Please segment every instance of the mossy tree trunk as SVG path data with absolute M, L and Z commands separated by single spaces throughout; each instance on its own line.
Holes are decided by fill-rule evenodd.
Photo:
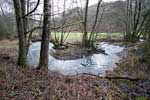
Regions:
M 23 66 L 27 65 L 26 64 L 26 54 L 25 41 L 26 41 L 25 38 L 24 30 L 23 19 L 20 17 L 22 17 L 22 13 L 21 2 L 20 0 L 13 0 L 14 4 L 15 11 L 16 17 L 17 28 L 19 41 L 19 45 L 18 60 L 18 65 Z

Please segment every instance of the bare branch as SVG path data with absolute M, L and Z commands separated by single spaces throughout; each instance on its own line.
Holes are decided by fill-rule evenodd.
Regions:
M 38 1 L 34 9 L 29 12 L 20 18 L 23 18 L 30 15 L 31 14 L 36 10 L 40 3 L 40 0 L 38 0 Z

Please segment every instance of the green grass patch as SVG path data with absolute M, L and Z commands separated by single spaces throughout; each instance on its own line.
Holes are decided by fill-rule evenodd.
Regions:
M 97 39 L 101 39 L 110 38 L 118 38 L 123 37 L 123 33 L 98 33 Z M 83 33 L 79 33 L 71 32 L 71 34 L 70 32 L 68 36 L 68 33 L 65 33 L 65 38 L 67 35 L 67 40 L 81 40 L 83 35 Z M 61 33 L 59 32 L 55 33 L 51 33 L 51 35 L 54 39 L 55 34 L 58 34 L 56 36 L 60 38 L 61 37 Z M 33 33 L 33 36 L 37 36 L 39 34 L 37 33 Z M 90 34 L 91 33 L 88 33 L 88 37 Z
M 98 35 L 97 39 L 106 38 L 119 38 L 123 37 L 123 33 L 98 33 Z
M 118 38 L 123 37 L 123 34 L 121 33 L 98 33 L 98 35 L 97 39 L 106 38 L 114 38 L 112 37 Z M 69 36 L 68 33 L 65 33 L 65 37 L 66 36 L 68 35 L 67 39 L 70 40 L 81 40 L 83 35 L 82 33 L 69 33 Z M 61 35 L 62 34 L 58 32 L 57 35 L 57 37 L 60 37 Z M 52 33 L 52 37 L 54 37 L 54 33 Z M 88 37 L 90 34 L 91 33 L 88 33 Z
M 136 100 L 146 100 L 146 98 L 142 97 L 137 97 Z
M 68 33 L 70 34 L 66 33 L 63 35 L 68 38 L 66 39 L 70 39 L 68 40 L 72 39 L 74 40 L 78 40 L 82 39 L 82 33 Z M 61 33 L 59 32 L 57 33 L 51 33 L 51 35 L 54 39 L 55 34 L 58 34 L 55 36 L 60 37 L 61 37 Z

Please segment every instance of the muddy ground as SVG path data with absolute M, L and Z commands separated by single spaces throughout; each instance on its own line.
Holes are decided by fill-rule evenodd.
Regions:
M 107 78 L 99 77 L 91 75 L 83 75 L 69 76 L 65 76 L 59 73 L 41 71 L 41 70 L 32 69 L 26 68 L 22 68 L 16 64 L 17 60 L 17 43 L 16 41 L 2 40 L 4 41 L 0 41 L 0 96 L 0 100 L 150 100 L 150 78 L 149 80 L 150 73 L 149 66 L 144 61 L 140 60 L 139 56 L 135 55 L 133 51 L 131 53 L 129 49 L 128 55 L 121 60 L 117 65 L 119 66 L 112 71 L 108 71 L 106 76 L 110 77 L 118 77 L 118 78 L 111 79 Z M 119 78 L 120 77 L 126 77 L 125 79 Z

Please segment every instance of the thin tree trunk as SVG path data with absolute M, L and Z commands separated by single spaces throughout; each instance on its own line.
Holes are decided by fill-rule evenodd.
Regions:
M 88 12 L 88 8 L 89 0 L 86 0 L 85 14 L 84 16 L 83 29 L 83 36 L 82 43 L 83 47 L 87 47 L 88 45 L 88 38 L 87 25 L 87 20 Z
M 49 39 L 50 29 L 49 31 L 50 25 L 50 16 L 49 16 L 51 13 L 51 7 L 50 0 L 44 0 L 44 13 L 43 28 L 42 39 L 41 46 L 40 59 L 39 63 L 39 67 L 38 68 L 42 69 L 46 69 L 47 71 L 48 67 L 48 57 L 49 43 Z
M 94 40 L 94 35 L 97 23 L 99 14 L 100 7 L 102 0 L 99 0 L 98 3 L 95 17 L 94 23 L 90 34 L 88 42 L 90 45 L 91 46 L 92 46 L 94 41 L 93 38 Z

